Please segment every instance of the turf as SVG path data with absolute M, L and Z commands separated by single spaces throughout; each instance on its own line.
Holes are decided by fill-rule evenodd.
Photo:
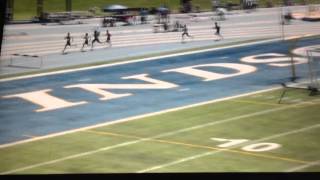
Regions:
M 282 89 L 270 91 L 231 99 L 148 117 L 68 134 L 7 147 L 0 149 L 0 173 L 26 174 L 89 173 L 168 172 L 278 172 L 294 170 L 301 171 L 319 171 L 320 144 L 319 140 L 320 96 L 308 96 L 307 90 L 289 90 L 280 105 L 278 102 Z M 266 151 L 256 152 L 247 150 L 242 148 L 259 143 L 276 143 L 281 147 Z M 218 147 L 226 142 L 213 141 L 211 138 L 240 139 L 246 139 L 249 141 L 229 147 Z M 263 145 L 256 148 L 264 148 Z M 309 164 L 319 161 L 313 165 Z
M 180 7 L 180 0 L 120 0 L 122 1 L 116 0 L 92 0 L 88 1 L 84 0 L 72 0 L 72 7 L 73 11 L 87 11 L 92 8 L 97 7 L 98 10 L 108 5 L 113 4 L 120 4 L 125 5 L 129 7 L 146 7 L 144 8 L 158 7 L 164 4 L 168 6 L 173 12 L 178 12 Z M 36 0 L 14 0 L 14 20 L 21 20 L 30 19 L 36 15 Z M 44 8 L 43 6 L 45 12 L 60 12 L 66 10 L 66 5 L 65 0 L 44 0 Z M 192 3 L 194 7 L 199 6 L 201 11 L 211 11 L 211 0 L 197 0 Z M 221 3 L 224 4 L 230 2 L 239 4 L 240 0 L 221 0 Z M 267 1 L 269 0 L 259 0 L 259 7 L 266 7 Z M 271 0 L 274 6 L 278 6 L 282 4 L 282 0 Z M 306 3 L 309 4 L 318 3 L 318 0 L 307 0 Z M 296 0 L 295 3 L 298 4 L 303 4 L 303 0 Z

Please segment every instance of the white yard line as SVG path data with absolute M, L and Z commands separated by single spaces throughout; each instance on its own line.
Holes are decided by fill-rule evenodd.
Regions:
M 128 145 L 137 143 L 142 141 L 144 140 L 137 140 L 135 141 L 131 141 L 119 144 L 113 146 L 109 146 L 92 151 L 90 151 L 73 155 L 58 159 L 41 163 L 36 164 L 28 166 L 21 168 L 16 169 L 4 172 L 1 172 L 0 175 L 8 174 L 12 174 L 13 173 L 25 170 L 46 165 L 56 163 L 70 159 L 72 159 L 84 156 L 89 155 L 103 151 L 109 150 L 120 147 L 126 146 Z
M 0 174 L 9 174 L 38 167 L 63 161 L 80 157 L 112 149 L 129 145 L 141 142 L 158 138 L 160 138 L 173 135 L 180 133 L 189 131 L 205 127 L 212 126 L 218 124 L 234 121 L 239 120 L 241 119 L 255 116 L 278 111 L 291 108 L 292 107 L 297 106 L 295 105 L 288 105 L 290 106 L 285 106 L 266 110 L 253 113 L 235 117 L 222 120 L 204 124 L 191 127 L 170 132 L 165 133 L 151 137 L 127 142 L 111 146 L 104 147 L 96 150 L 86 152 L 73 155 L 58 159 L 50 161 L 40 163 L 16 169 L 10 170 L 11 171 L 1 172 Z M 82 128 L 82 130 L 88 129 L 90 128 Z M 271 137 L 275 137 L 280 135 L 275 135 Z M 285 133 L 282 134 L 288 134 L 289 132 Z M 267 138 L 263 138 L 264 140 Z M 299 103 L 302 104 L 304 103 Z M 181 108 L 176 108 L 179 109 Z M 151 113 L 154 114 L 156 113 Z M 297 131 L 299 130 L 294 130 Z
M 188 161 L 192 160 L 206 156 L 217 154 L 224 151 L 225 150 L 218 150 L 216 151 L 212 151 L 200 154 L 197 155 L 184 158 L 168 163 L 160 165 L 159 165 L 149 168 L 142 170 L 136 172 L 138 173 L 143 173 L 159 169 L 182 163 Z M 286 136 L 288 135 L 297 133 L 320 127 L 320 124 L 316 124 L 311 126 L 295 130 L 270 136 L 256 140 L 252 141 L 250 141 L 250 143 L 254 143 L 269 140 L 274 139 L 280 137 Z M 297 167 L 294 169 L 290 169 L 292 170 L 296 170 L 308 167 L 316 164 L 314 163 L 316 162 Z M 233 148 L 241 146 L 243 146 L 243 144 L 239 145 L 233 146 Z M 317 163 L 318 165 L 320 162 L 319 160 Z
M 210 152 L 206 152 L 201 154 L 197 154 L 197 155 L 184 158 L 180 159 L 176 161 L 171 162 L 166 164 L 156 166 L 142 170 L 135 172 L 138 173 L 144 173 L 159 169 L 163 168 L 177 164 L 189 161 L 195 159 L 214 154 L 217 151 L 208 151 Z
M 313 166 L 320 165 L 320 159 L 319 161 L 315 161 L 304 165 L 298 166 L 287 170 L 284 172 L 293 172 L 308 168 Z

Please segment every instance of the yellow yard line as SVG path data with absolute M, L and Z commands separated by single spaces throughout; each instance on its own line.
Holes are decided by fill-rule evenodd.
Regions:
M 255 153 L 238 150 L 228 149 L 224 148 L 220 148 L 202 145 L 186 143 L 182 142 L 166 140 L 158 139 L 148 139 L 149 142 L 150 141 L 163 143 L 170 144 L 180 145 L 189 147 L 207 149 L 212 150 L 229 152 L 239 154 L 251 156 L 260 157 L 269 159 L 273 159 L 291 162 L 303 164 L 307 164 L 311 162 L 300 160 L 284 157 L 270 155 L 262 154 Z M 87 130 L 84 132 L 88 132 L 101 135 L 108 135 L 112 136 L 128 138 L 141 139 L 147 139 L 147 138 L 140 137 L 136 136 L 122 134 L 107 132 L 98 131 L 94 130 Z

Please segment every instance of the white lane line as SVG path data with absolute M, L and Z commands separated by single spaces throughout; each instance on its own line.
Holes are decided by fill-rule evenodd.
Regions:
M 298 166 L 287 170 L 283 172 L 293 172 L 301 170 L 314 166 L 320 165 L 320 159 L 319 161 L 315 161 L 307 164 L 305 165 Z
M 0 175 L 10 174 L 21 171 L 31 169 L 33 168 L 42 166 L 50 164 L 56 163 L 70 159 L 72 159 L 84 156 L 89 155 L 103 151 L 114 149 L 120 147 L 126 146 L 132 144 L 134 144 L 145 140 L 137 140 L 135 141 L 131 141 L 119 144 L 113 146 L 109 146 L 92 151 L 90 151 L 73 155 L 58 159 L 41 163 L 36 164 L 17 169 L 4 172 L 1 172 Z
M 199 158 L 210 155 L 217 154 L 224 151 L 225 150 L 218 150 L 216 151 L 212 151 L 185 158 L 180 159 L 166 164 L 159 165 L 149 168 L 142 170 L 136 172 L 138 173 L 143 173 L 159 169 L 167 167 L 181 163 Z M 311 126 L 287 132 L 274 135 L 256 140 L 252 141 L 250 141 L 250 143 L 254 143 L 263 141 L 268 140 L 274 139 L 276 138 L 285 136 L 301 132 L 320 127 L 320 124 L 316 124 Z M 239 145 L 233 146 L 234 147 L 230 149 L 232 149 L 236 147 L 243 146 L 243 144 Z M 304 167 L 308 165 L 307 163 L 307 165 L 299 166 L 300 167 Z
M 171 162 L 166 164 L 156 166 L 142 170 L 136 172 L 138 173 L 144 173 L 159 169 L 163 168 L 177 164 L 189 161 L 195 159 L 201 158 L 202 157 L 211 155 L 215 152 L 217 151 L 210 151 L 205 153 L 204 153 L 193 156 L 188 157 L 180 159 L 176 161 Z
M 12 81 L 13 80 L 25 79 L 29 78 L 45 76 L 49 75 L 66 73 L 80 71 L 95 69 L 105 67 L 117 66 L 118 65 L 130 64 L 138 62 L 151 61 L 169 57 L 174 57 L 183 55 L 187 55 L 212 51 L 214 51 L 232 48 L 241 47 L 245 46 L 261 44 L 271 42 L 275 42 L 280 40 L 282 39 L 279 38 L 275 39 L 267 40 L 255 42 L 245 43 L 234 45 L 216 48 L 203 49 L 203 50 L 190 51 L 181 53 L 177 53 L 168 55 L 158 56 L 153 57 L 127 61 L 115 63 L 101 65 L 86 67 L 82 68 L 78 68 L 66 70 L 57 71 L 53 72 L 43 73 L 31 75 L 22 76 L 10 78 L 6 78 L 0 79 L 0 82 Z
M 290 106 L 285 106 L 283 107 L 270 109 L 253 113 L 239 116 L 222 120 L 195 126 L 170 132 L 165 133 L 151 137 L 132 141 L 130 141 L 112 146 L 108 146 L 100 149 L 77 154 L 54 160 L 35 164 L 20 168 L 4 172 L 1 172 L 0 174 L 9 174 L 38 167 L 45 165 L 51 164 L 67 160 L 84 156 L 89 155 L 100 152 L 112 149 L 129 145 L 149 140 L 153 139 L 160 138 L 177 134 L 205 127 L 212 126 L 218 124 L 234 121 L 246 118 L 278 111 L 288 109 L 297 105 L 288 105 Z M 299 103 L 302 104 L 304 103 Z

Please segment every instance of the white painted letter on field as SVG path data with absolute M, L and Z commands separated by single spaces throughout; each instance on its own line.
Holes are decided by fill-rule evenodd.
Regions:
M 50 89 L 44 89 L 46 90 L 42 90 L 24 93 L 11 95 L 3 96 L 3 98 L 20 98 L 28 101 L 38 105 L 42 107 L 41 109 L 34 110 L 37 112 L 49 111 L 52 110 L 64 108 L 75 106 L 87 103 L 86 101 L 74 102 L 70 102 L 57 97 L 53 96 L 47 93 L 53 91 Z
M 148 74 L 138 74 L 140 75 L 135 75 L 121 78 L 124 79 L 136 79 L 141 80 L 146 82 L 150 82 L 147 84 L 80 84 L 65 86 L 65 88 L 79 88 L 92 92 L 101 96 L 100 100 L 108 100 L 132 95 L 131 93 L 115 94 L 105 90 L 108 89 L 166 89 L 178 87 L 178 85 L 163 81 L 155 79 L 148 77 Z
M 250 73 L 251 73 L 257 70 L 254 66 L 241 64 L 233 63 L 215 63 L 211 64 L 204 64 L 179 68 L 166 70 L 162 71 L 163 72 L 176 72 L 190 75 L 203 78 L 203 81 L 209 81 L 232 77 Z M 234 73 L 225 74 L 212 72 L 204 70 L 196 69 L 198 68 L 202 68 L 205 67 L 219 67 L 232 69 L 238 71 Z

